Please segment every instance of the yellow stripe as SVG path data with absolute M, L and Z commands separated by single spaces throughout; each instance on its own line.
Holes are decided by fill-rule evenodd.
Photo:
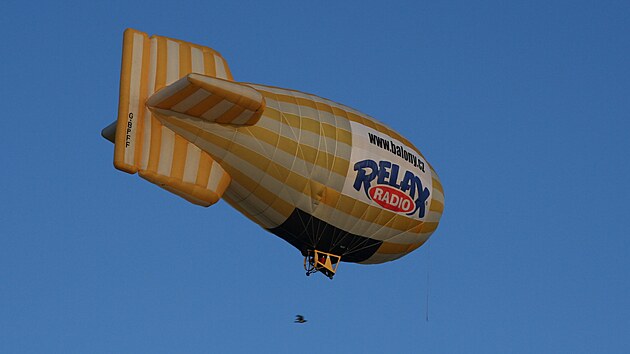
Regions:
M 249 219 L 257 224 L 261 227 L 265 229 L 269 227 L 269 225 L 266 225 L 261 222 L 263 221 L 259 221 L 259 218 L 246 211 L 240 204 L 233 199 L 227 195 L 224 195 L 223 198 L 229 204 L 239 212 Z M 273 226 L 277 226 L 279 225 L 275 225 Z
M 398 244 L 384 241 L 381 245 L 377 250 L 376 253 L 381 254 L 405 254 L 410 252 L 416 249 L 422 245 L 427 241 L 425 240 L 419 242 L 410 244 Z
M 349 161 L 343 158 L 312 147 L 304 144 L 300 144 L 294 140 L 283 136 L 264 128 L 252 126 L 247 130 L 253 139 L 260 140 L 272 146 L 278 147 L 281 150 L 291 155 L 294 155 L 307 162 L 334 172 L 342 176 L 346 176 L 348 169 Z
M 261 114 L 254 114 L 243 124 L 246 125 L 253 125 L 257 123 L 260 119 L 262 115 L 262 112 L 264 112 L 266 108 L 261 111 Z M 264 100 L 263 102 L 265 104 L 266 104 Z
M 211 93 L 222 97 L 232 103 L 250 110 L 255 111 L 261 109 L 261 101 L 258 99 L 253 99 L 234 91 L 222 87 L 217 84 L 213 84 L 193 77 L 191 77 L 189 82 Z M 244 89 L 252 90 L 254 89 L 246 85 L 244 88 L 239 87 L 241 90 Z M 240 85 L 233 83 L 229 86 L 234 87 Z M 221 80 L 220 78 L 215 80 Z
M 226 74 L 228 80 L 233 81 L 234 81 L 231 71 L 227 62 L 217 51 L 216 55 L 221 58 L 222 61 L 224 65 L 224 67 Z
M 237 105 L 232 106 L 227 112 L 223 113 L 220 117 L 215 120 L 216 123 L 220 123 L 224 124 L 231 123 L 236 117 L 242 113 L 245 109 L 244 107 Z
M 416 147 L 412 143 L 402 136 L 384 125 L 374 120 L 358 115 L 354 113 L 335 106 L 331 106 L 332 113 L 337 116 L 343 118 L 359 123 L 378 131 L 389 135 L 406 145 L 424 158 L 424 157 Z M 274 97 L 279 101 L 289 103 L 296 103 L 295 97 L 285 94 L 273 93 Z M 317 109 L 321 109 L 316 106 L 315 101 L 310 101 L 303 98 L 298 98 L 298 103 Z M 327 111 L 327 109 L 322 109 Z
M 180 45 L 196 48 L 201 50 L 204 52 L 214 53 L 218 55 L 220 55 L 221 54 L 212 48 L 205 46 L 189 42 L 174 38 L 162 36 L 153 36 L 159 38 L 166 40 L 169 40 L 177 43 Z
M 185 88 L 177 92 L 166 98 L 162 101 L 155 105 L 156 108 L 165 109 L 170 109 L 177 104 L 196 92 L 199 88 L 193 85 L 188 84 Z
M 230 145 L 230 152 L 248 161 L 248 162 L 275 179 L 290 187 L 297 192 L 310 197 L 312 197 L 308 189 L 309 183 L 317 185 L 326 190 L 326 198 L 321 202 L 338 210 L 346 213 L 351 210 L 350 215 L 361 220 L 367 220 L 380 225 L 387 226 L 394 229 L 406 231 L 409 228 L 401 226 L 402 219 L 407 219 L 406 217 L 387 211 L 381 208 L 370 206 L 351 197 L 344 195 L 333 189 L 327 187 L 293 172 L 281 165 L 267 159 L 265 157 L 242 146 L 237 144 Z M 414 220 L 412 225 L 420 226 L 423 222 Z M 211 142 L 217 144 L 217 137 L 212 137 Z M 229 145 L 229 141 L 223 141 L 224 145 Z M 334 194 L 339 194 L 338 199 Z M 229 171 L 231 176 L 233 171 Z M 235 177 L 239 182 L 241 180 Z
M 430 233 L 434 232 L 437 228 L 439 224 L 439 222 L 425 222 L 422 226 L 421 232 L 424 233 Z
M 444 208 L 444 204 L 432 198 L 431 203 L 429 210 L 437 212 L 442 213 Z
M 319 134 L 323 133 L 324 136 L 335 139 L 337 131 L 341 134 L 340 141 L 345 143 L 351 141 L 352 141 L 352 133 L 342 127 L 329 124 L 307 116 L 303 116 L 301 117 L 295 114 L 282 111 L 278 108 L 267 105 L 267 108 L 263 114 L 267 117 L 280 121 L 285 121 L 287 125 L 295 128 L 304 129 Z M 265 99 L 274 100 L 274 96 L 270 96 L 265 92 L 261 91 Z
M 162 130 L 162 125 L 152 114 L 151 131 L 151 146 L 149 154 L 149 161 L 147 169 L 150 171 L 157 171 L 160 157 L 160 150 Z M 154 92 L 165 86 L 167 70 L 167 45 L 165 37 L 158 37 L 157 59 L 155 84 L 155 88 Z
M 296 207 L 279 197 L 277 192 L 272 192 L 261 185 L 239 170 L 235 169 L 229 173 L 239 184 L 257 198 L 267 203 L 270 207 L 281 215 L 288 218 Z
M 400 226 L 403 221 L 397 219 L 405 219 L 406 217 L 372 206 L 342 194 L 335 190 L 327 187 L 291 171 L 285 167 L 270 160 L 256 152 L 222 137 L 204 131 L 200 131 L 199 138 L 207 141 L 243 159 L 265 173 L 282 183 L 290 187 L 295 191 L 304 195 L 311 197 L 307 187 L 310 183 L 317 184 L 326 189 L 326 197 L 322 202 L 341 211 L 347 212 L 351 210 L 351 215 L 362 220 L 375 220 L 377 224 L 385 226 L 386 225 L 394 229 L 406 231 L 409 228 Z M 226 168 L 230 167 L 228 173 L 241 183 L 241 179 L 235 176 L 241 172 L 224 161 L 216 161 Z M 186 130 L 190 129 L 188 124 L 178 120 L 166 118 L 170 123 Z M 417 227 L 419 233 L 422 222 L 414 220 L 413 225 Z M 386 224 L 392 223 L 391 227 Z
M 180 42 L 179 51 L 179 78 L 183 77 L 191 73 L 192 71 L 191 47 L 190 44 L 185 42 L 183 43 Z
M 423 224 L 432 224 L 413 219 L 410 225 L 406 219 L 410 218 L 379 208 L 375 207 L 342 194 L 338 191 L 320 184 L 326 191 L 322 203 L 359 219 L 372 222 L 376 224 L 398 230 L 419 233 L 423 228 Z M 311 197 L 307 187 L 310 183 L 319 184 L 296 173 L 256 152 L 225 138 L 201 130 L 198 137 L 215 145 L 248 162 L 261 171 L 285 185 L 292 188 L 296 192 Z M 244 175 L 238 170 L 225 161 L 217 160 L 240 185 Z M 178 120 L 166 118 L 169 123 L 186 130 L 191 130 L 190 125 Z M 251 191 L 262 200 L 270 200 L 258 195 L 258 190 L 263 188 L 256 184 Z
M 186 166 L 186 156 L 188 152 L 188 141 L 175 133 L 175 140 L 173 144 L 173 156 L 171 164 L 170 176 L 178 180 L 183 180 L 184 174 L 184 170 Z M 179 71 L 178 73 L 180 77 L 187 75 L 191 71 L 192 65 L 190 53 L 190 46 L 183 42 L 179 42 Z M 196 91 L 190 84 L 188 86 L 160 103 L 169 108 L 176 104 Z
M 206 152 L 202 151 L 199 162 L 199 168 L 197 173 L 196 184 L 199 185 L 206 186 L 208 182 L 211 168 L 213 160 Z
M 329 138 L 346 144 L 350 146 L 352 145 L 352 133 L 341 128 L 306 117 L 302 117 L 289 113 L 285 113 L 273 108 L 267 106 L 263 114 L 265 117 L 282 122 L 291 127 L 298 129 L 302 129 L 319 135 L 325 138 Z
M 151 182 L 195 204 L 206 206 L 212 205 L 217 202 L 224 190 L 212 191 L 190 183 L 183 182 L 172 177 L 165 176 L 151 171 L 140 171 L 139 175 Z
M 200 117 L 206 112 L 221 102 L 223 98 L 217 95 L 211 95 L 206 98 L 185 112 L 187 114 L 196 117 Z
M 443 187 L 441 183 L 438 179 L 434 178 L 432 180 L 433 188 L 438 190 L 444 194 Z
M 179 135 L 175 134 L 175 138 L 172 161 L 171 169 L 170 173 L 171 177 L 175 178 L 179 180 L 183 180 L 187 150 L 189 142 L 185 139 Z
M 148 163 L 147 170 L 152 171 L 157 171 L 159 162 L 161 141 L 162 129 L 162 125 L 157 119 L 152 116 L 151 129 L 151 139 L 149 157 Z
M 292 90 L 269 85 L 251 84 L 255 85 L 258 91 L 263 92 L 275 99 L 282 102 L 294 104 L 297 102 L 301 105 L 310 107 L 320 111 L 324 111 L 348 120 L 357 122 L 385 133 L 392 133 L 390 135 L 396 138 L 402 142 L 409 143 L 409 147 L 415 147 L 406 139 L 373 118 L 363 114 L 354 113 L 355 110 L 342 108 L 344 106 L 324 98 L 312 94 L 306 93 L 296 90 Z M 288 92 L 289 94 L 278 93 L 270 90 L 265 90 L 265 88 Z M 311 99 L 305 98 L 295 94 L 311 97 Z

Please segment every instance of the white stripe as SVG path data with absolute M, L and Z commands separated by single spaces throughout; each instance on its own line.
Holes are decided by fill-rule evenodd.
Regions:
M 266 86 L 262 85 L 250 84 L 250 85 L 258 90 L 263 91 L 267 91 L 273 93 L 292 96 L 308 99 L 316 102 L 350 112 L 369 120 L 379 124 L 391 130 L 391 128 L 385 124 L 366 114 L 358 111 L 352 108 L 324 98 L 314 95 L 305 93 L 298 91 L 285 89 Z
M 180 57 L 179 52 L 179 44 L 176 42 L 167 39 L 167 72 L 165 85 L 169 85 L 179 79 L 179 69 L 180 65 L 179 60 Z
M 215 79 L 212 84 L 231 92 L 239 96 L 242 96 L 251 100 L 259 102 L 263 100 L 262 94 L 251 87 L 245 85 L 237 84 L 236 83 L 217 80 Z
M 213 55 L 215 62 L 216 73 L 216 77 L 229 80 L 226 70 L 224 61 L 220 56 L 214 55 Z
M 207 189 L 211 191 L 216 192 L 220 181 L 225 172 L 221 166 L 215 161 L 213 159 L 210 174 L 207 185 Z
M 147 100 L 147 105 L 154 107 L 158 105 L 165 100 L 176 94 L 180 91 L 185 89 L 192 84 L 188 81 L 185 77 L 174 82 L 166 87 L 162 88 L 157 92 L 149 97 Z
M 201 117 L 210 121 L 214 121 L 229 110 L 229 109 L 233 107 L 235 105 L 231 102 L 226 100 L 222 100 L 222 101 L 203 114 L 202 113 Z
M 315 161 L 307 161 L 302 158 L 302 153 L 298 150 L 297 155 L 285 152 L 285 151 L 263 141 L 257 140 L 245 134 L 238 134 L 234 140 L 226 136 L 225 138 L 233 141 L 233 143 L 246 148 L 251 151 L 256 152 L 264 157 L 266 155 L 273 156 L 273 162 L 289 170 L 302 176 L 307 179 L 316 179 L 312 172 L 316 171 L 325 174 L 328 181 L 317 181 L 320 182 L 328 182 L 333 185 L 338 186 L 343 186 L 346 177 L 324 167 L 315 164 Z M 341 156 L 336 158 L 341 160 Z
M 264 214 L 256 214 L 256 210 L 255 210 L 248 204 L 244 204 L 236 203 L 244 210 L 251 215 L 252 215 L 253 221 L 257 223 L 264 228 L 271 228 L 276 227 L 282 224 L 287 218 L 278 213 L 274 210 L 270 208 L 266 210 Z M 229 198 L 234 199 L 239 198 L 234 193 L 234 189 L 226 191 L 224 195 Z M 236 185 L 233 181 L 230 185 L 230 188 L 235 187 L 236 189 Z
M 335 187 L 343 186 L 346 177 L 342 175 L 318 165 L 314 164 L 315 161 L 306 161 L 301 158 L 301 154 L 298 150 L 298 156 L 288 153 L 274 145 L 256 139 L 248 134 L 238 134 L 234 135 L 234 129 L 201 120 L 192 120 L 188 117 L 175 113 L 167 113 L 173 111 L 166 111 L 165 115 L 173 116 L 185 120 L 187 123 L 207 132 L 214 134 L 262 155 L 273 156 L 273 161 L 278 164 L 308 179 L 312 179 L 325 184 Z M 198 142 L 197 137 L 195 133 L 169 125 L 170 128 L 176 131 L 188 140 Z M 349 154 L 341 157 L 338 153 L 335 159 L 345 160 L 348 161 Z M 272 132 L 272 133 L 287 136 L 286 132 Z
M 433 189 L 432 187 L 433 192 L 432 199 L 434 199 L 441 202 L 443 205 L 444 203 L 444 196 L 442 192 L 438 189 L 434 187 Z
M 201 153 L 200 149 L 191 143 L 188 143 L 187 150 L 183 179 L 184 182 L 195 183 L 199 167 L 199 162 Z
M 249 85 L 240 84 L 229 81 L 220 80 L 216 78 L 202 75 L 195 74 L 190 77 L 204 82 L 210 86 L 218 88 L 232 93 L 238 96 L 242 96 L 251 100 L 260 102 L 263 98 L 262 94 L 252 87 L 248 86 Z
M 301 190 L 294 189 L 283 182 L 275 179 L 266 172 L 261 170 L 239 157 L 222 149 L 211 142 L 203 139 L 197 139 L 196 144 L 213 156 L 217 156 L 224 163 L 239 171 L 246 173 L 251 179 L 258 182 L 260 186 L 275 194 L 281 199 L 288 203 L 306 211 L 314 210 L 313 215 L 320 218 L 337 227 L 356 234 L 368 235 L 372 238 L 379 240 L 389 239 L 395 236 L 409 235 L 415 239 L 417 234 L 409 232 L 375 224 L 370 221 L 362 220 L 345 213 L 340 210 L 321 203 L 314 208 L 310 197 L 303 194 Z M 249 195 L 241 195 L 245 199 L 238 203 L 245 208 L 248 204 Z M 297 159 L 292 171 L 299 172 L 299 166 L 305 162 Z M 175 127 L 171 127 L 181 135 L 186 135 L 186 131 Z M 243 140 L 242 134 L 238 134 L 236 141 Z M 232 181 L 228 190 L 232 187 Z
M 405 234 L 410 235 L 418 235 L 408 231 L 400 230 L 389 227 L 376 224 L 371 221 L 355 217 L 340 210 L 324 204 L 321 204 L 313 215 L 319 218 L 319 214 L 325 214 L 325 221 L 332 225 L 353 234 L 364 235 L 376 240 L 385 240 Z M 333 210 L 325 210 L 329 208 Z
M 180 112 L 185 112 L 190 109 L 211 95 L 208 92 L 202 89 L 199 89 L 191 95 L 172 107 L 172 110 Z
M 199 139 L 196 144 L 218 158 L 223 163 L 227 163 L 232 167 L 247 174 L 252 180 L 257 181 L 263 187 L 279 196 L 285 201 L 306 211 L 314 210 L 314 216 L 319 217 L 335 226 L 352 233 L 364 235 L 371 235 L 373 239 L 384 240 L 406 234 L 415 241 L 417 233 L 409 232 L 375 224 L 360 217 L 354 217 L 324 204 L 314 207 L 311 198 L 302 193 L 302 188 L 293 189 L 286 186 L 283 181 L 277 180 L 269 176 L 268 172 L 259 169 L 243 159 L 224 150 L 208 141 Z M 280 150 L 276 150 L 274 156 L 275 162 L 308 179 L 313 179 L 313 175 L 309 174 L 309 166 L 312 172 L 312 164 L 308 164 L 304 161 Z M 251 136 L 244 134 L 239 134 L 232 138 L 233 130 L 225 129 L 218 131 L 212 128 L 212 133 L 225 137 L 237 144 L 248 148 L 254 151 L 274 149 L 271 145 L 255 140 Z M 345 177 L 331 172 L 326 178 L 332 178 L 325 184 L 331 186 L 342 184 Z M 177 129 L 173 127 L 180 135 L 191 134 Z M 395 216 L 385 211 L 388 215 Z
M 254 112 L 250 110 L 245 110 L 234 119 L 232 120 L 231 124 L 239 125 L 242 124 L 246 123 L 249 119 L 251 119 L 254 114 Z
M 151 127 L 152 123 L 151 120 L 152 115 L 148 108 L 145 105 L 142 149 L 141 164 L 141 169 L 147 169 L 150 150 Z M 157 38 L 151 38 L 150 57 L 150 61 L 148 75 L 148 80 L 147 93 L 146 97 L 150 97 L 154 93 L 155 87 L 157 64 L 157 48 L 158 44 Z
M 223 195 L 228 197 L 235 203 L 240 205 L 240 202 L 250 196 L 251 192 L 246 189 L 238 184 L 239 183 L 232 179 L 230 183 Z
M 299 105 L 292 103 L 280 102 L 266 96 L 265 100 L 268 107 L 274 108 L 283 113 L 287 113 L 295 115 L 303 119 L 309 119 L 314 120 L 319 123 L 329 125 L 335 128 L 350 132 L 351 130 L 349 121 L 347 118 L 338 116 L 325 111 L 303 110 L 304 106 Z M 308 113 L 319 112 L 319 116 Z
M 200 49 L 193 47 L 191 49 L 192 72 L 193 73 L 197 73 L 204 74 L 204 64 L 203 53 Z
M 441 212 L 432 211 L 428 211 L 425 216 L 424 221 L 429 222 L 439 222 L 441 218 L 442 214 Z
M 301 209 L 309 212 L 313 210 L 313 206 L 311 198 L 303 194 L 301 190 L 297 190 L 272 177 L 265 172 L 250 164 L 246 161 L 235 155 L 228 152 L 222 154 L 226 156 L 223 161 L 237 170 L 247 174 L 253 180 L 258 182 L 260 186 L 273 193 L 289 204 Z M 417 234 L 380 225 L 347 214 L 340 210 L 324 204 L 319 204 L 314 210 L 313 215 L 335 226 L 351 233 L 362 235 L 370 235 L 371 238 L 378 240 L 384 240 L 389 239 L 395 236 L 406 234 L 415 238 Z M 212 151 L 221 155 L 219 152 L 223 150 L 210 142 L 205 140 L 199 140 L 198 142 L 206 151 Z M 248 202 L 248 197 L 238 205 L 246 205 Z
M 426 241 L 430 236 L 434 232 L 417 233 L 413 233 L 407 232 L 384 240 L 390 243 L 405 245 L 417 244 L 417 243 Z
M 131 71 L 129 101 L 128 112 L 133 115 L 135 119 L 131 119 L 132 124 L 131 131 L 126 134 L 131 136 L 129 140 L 130 145 L 125 150 L 124 161 L 128 164 L 135 165 L 135 159 L 136 133 L 137 129 L 140 105 L 140 89 L 142 81 L 141 72 L 142 74 L 142 67 L 144 43 L 144 36 L 136 33 L 133 38 L 133 45 Z M 125 116 L 125 121 L 128 122 L 129 118 Z
M 170 176 L 173 158 L 175 136 L 174 132 L 162 125 L 162 136 L 160 144 L 160 152 L 158 169 L 157 173 L 164 176 Z M 170 40 L 166 40 L 167 48 L 167 68 L 165 85 L 170 85 L 179 79 L 179 43 Z
M 343 142 L 305 130 L 301 130 L 301 134 L 299 138 L 299 143 L 315 148 L 348 160 L 350 159 L 351 150 L 351 146 Z M 298 132 L 300 128 L 295 128 L 276 120 L 263 115 L 256 125 L 256 127 L 260 127 L 266 129 L 275 134 L 279 134 L 287 138 L 298 141 L 298 137 L 292 132 Z M 281 128 L 277 126 L 281 124 Z
M 157 173 L 164 176 L 171 176 L 171 171 L 173 156 L 175 135 L 173 131 L 162 125 L 161 134 L 160 152 L 159 159 L 159 163 Z
M 244 207 L 250 215 L 255 216 L 260 215 L 264 215 L 276 225 L 280 224 L 286 220 L 286 216 L 282 215 L 270 207 L 269 201 L 263 201 L 253 195 L 245 188 L 236 182 L 232 181 L 228 190 L 225 194 L 229 196 L 232 200 L 236 202 L 243 199 L 243 195 L 247 195 L 248 203 L 246 204 L 237 203 Z

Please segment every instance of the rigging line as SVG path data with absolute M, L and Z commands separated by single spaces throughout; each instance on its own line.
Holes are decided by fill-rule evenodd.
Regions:
M 301 244 L 308 246 L 311 246 L 309 245 L 303 241 L 303 239 L 298 236 L 291 231 L 291 229 L 283 227 L 279 227 L 279 229 L 285 231 L 287 235 L 291 236 L 293 239 L 297 241 Z M 301 252 L 301 249 L 300 250 Z
M 373 247 L 380 242 L 382 245 L 382 241 L 371 239 L 368 237 L 363 237 L 367 239 L 365 240 L 359 241 L 357 244 L 352 247 L 352 249 L 344 253 L 344 255 L 348 255 L 357 252 Z M 369 240 L 376 241 L 374 242 L 376 243 L 372 244 L 365 245 Z
M 282 112 L 281 108 L 281 103 L 278 97 L 278 94 L 274 92 L 269 93 L 274 96 L 278 106 L 277 109 L 280 113 L 280 136 L 282 136 L 282 128 L 286 125 L 296 141 L 299 141 L 299 133 L 301 130 L 301 118 L 300 121 L 300 127 L 295 130 L 289 123 L 287 119 Z M 299 199 L 304 198 L 299 191 L 297 196 L 294 196 L 294 193 L 288 192 L 295 206 L 299 205 Z M 309 220 L 305 223 L 298 212 L 298 217 L 302 226 L 303 230 L 308 234 Z M 290 170 L 292 171 L 298 158 L 296 154 L 291 164 Z M 285 183 L 282 190 L 277 194 L 280 195 L 282 191 L 288 188 Z M 308 235 L 310 244 L 312 244 L 314 240 Z M 278 141 L 275 148 L 277 152 L 278 148 L 279 141 Z M 298 101 L 293 97 L 296 105 Z
M 298 111 L 297 114 L 299 118 L 300 126 L 297 131 L 297 136 L 292 128 L 297 146 L 297 155 L 293 162 L 291 171 L 295 165 L 298 156 L 304 163 L 304 167 L 306 171 L 307 185 L 309 187 L 310 195 L 306 200 L 310 210 L 306 210 L 311 217 L 314 214 L 312 199 L 312 190 L 311 179 L 317 164 L 314 160 L 309 172 L 309 165 L 305 158 L 305 155 L 301 146 L 303 129 L 302 128 L 302 124 L 304 117 L 301 106 L 297 98 L 298 98 L 294 92 L 290 91 L 290 96 L 293 100 L 293 103 L 296 107 Z M 300 219 L 304 227 L 304 230 L 308 236 L 311 247 L 315 248 L 317 236 L 314 223 L 312 218 L 309 218 L 305 225 L 300 216 Z M 306 199 L 302 190 L 302 195 L 298 198 Z M 319 148 L 316 154 L 316 158 L 319 154 Z
M 298 107 L 298 114 L 300 125 L 297 129 L 290 125 L 288 121 L 280 109 L 282 105 L 277 95 L 278 94 L 274 94 L 276 98 L 276 102 L 278 102 L 278 107 L 281 113 L 281 119 L 284 119 L 297 144 L 298 150 L 295 155 L 291 164 L 290 171 L 293 171 L 299 155 L 301 154 L 303 159 L 304 155 L 300 148 L 299 143 L 301 132 L 301 116 L 299 106 L 292 93 L 288 94 L 293 98 L 295 103 Z M 309 228 L 310 220 L 304 221 L 299 213 L 296 213 L 302 225 L 303 232 L 309 237 L 309 242 L 312 244 L 313 241 L 309 232 Z M 303 195 L 299 195 L 302 191 L 298 192 L 297 199 L 298 200 L 294 200 L 294 205 L 299 206 L 299 199 L 304 198 Z
M 317 116 L 316 119 L 319 125 L 319 138 L 317 144 L 317 149 L 315 159 L 312 163 L 313 165 L 309 178 L 309 182 L 314 181 L 321 184 L 321 180 L 315 180 L 315 174 L 318 169 L 317 165 L 317 161 L 322 150 L 322 140 L 324 140 L 324 145 L 323 147 L 325 154 L 327 166 L 328 166 L 328 157 L 330 153 L 327 148 L 325 137 L 323 130 L 321 118 L 319 111 L 320 110 L 314 109 Z M 324 226 L 324 230 L 320 230 L 321 226 L 321 223 L 317 223 L 317 229 L 314 233 L 314 247 L 318 247 L 320 241 L 324 234 L 326 230 L 326 226 Z M 316 205 L 317 206 L 313 207 L 311 215 L 314 216 L 319 208 L 319 203 L 322 201 L 317 201 Z M 332 166 L 330 166 L 328 178 L 323 184 L 324 186 L 324 195 L 325 193 L 325 187 L 329 182 Z M 311 100 L 315 105 L 316 106 L 315 100 Z M 313 189 L 313 183 L 309 186 Z M 311 188 L 311 198 L 313 194 L 313 192 Z M 301 113 L 301 107 L 300 110 Z
M 352 245 L 353 246 L 348 253 L 352 253 L 358 251 L 368 248 L 375 246 L 371 245 L 364 246 L 371 240 L 375 240 L 370 237 L 364 235 L 365 239 L 360 241 L 356 244 Z M 397 216 L 393 213 L 389 220 L 384 224 L 379 226 L 375 231 L 371 232 L 371 236 L 373 236 L 378 232 L 388 226 L 388 224 L 392 224 L 394 219 Z M 407 231 L 399 231 L 396 235 L 381 241 L 385 241 L 394 237 L 396 237 L 402 234 Z M 388 212 L 384 209 L 381 209 L 378 213 L 377 219 L 384 213 Z M 365 213 L 361 216 L 365 215 Z
M 324 193 L 325 193 L 324 198 L 327 198 L 327 191 L 331 183 L 331 178 L 333 174 L 333 170 L 337 159 L 337 155 L 339 152 L 338 146 L 339 132 L 340 127 L 335 115 L 331 114 L 331 116 L 334 120 L 334 130 L 335 134 L 334 145 L 334 149 L 331 154 L 332 143 L 329 148 L 328 138 L 325 134 L 322 117 L 322 112 L 319 108 L 319 105 L 324 105 L 313 99 L 316 108 L 315 111 L 317 115 L 317 118 L 320 124 L 320 139 L 318 143 L 319 148 L 323 145 L 324 151 L 328 152 L 327 159 L 327 163 L 329 163 L 330 168 L 328 170 L 328 174 L 326 178 Z M 326 223 L 322 231 L 318 230 L 318 234 L 319 236 L 317 242 L 319 243 L 323 236 L 331 231 L 327 231 L 330 224 Z M 337 199 L 334 208 L 329 210 L 327 217 L 328 220 L 336 210 L 339 199 Z M 331 244 L 330 248 L 332 251 L 332 246 L 335 236 L 333 231 L 331 238 Z M 343 190 L 343 181 L 340 186 L 340 194 Z M 328 156 L 332 155 L 332 160 L 328 161 Z M 347 156 L 349 161 L 350 156 Z
M 355 218 L 356 220 L 355 224 L 347 228 L 341 228 L 344 230 L 352 230 L 353 227 L 356 226 L 356 222 L 369 222 L 365 218 L 366 214 L 368 216 L 369 208 L 373 206 L 371 205 L 376 203 L 365 203 L 359 200 L 355 200 L 353 206 L 351 213 L 354 212 L 356 205 L 367 205 L 367 207 L 364 207 L 362 212 L 360 216 Z M 368 233 L 366 232 L 370 230 L 370 226 L 368 226 L 365 231 L 360 233 L 355 231 L 354 232 L 348 231 L 346 232 L 357 235 Z M 358 247 L 362 246 L 366 240 L 365 241 L 358 244 L 359 245 L 354 245 L 353 249 L 348 249 L 348 253 L 352 253 Z M 348 215 L 347 221 L 351 221 L 353 217 L 352 215 Z M 382 209 L 377 213 L 379 213 L 377 217 L 382 213 L 384 209 Z M 369 239 L 371 236 L 364 236 Z M 374 235 L 373 231 L 370 235 Z
M 335 248 L 338 245 L 343 246 L 343 243 L 347 236 L 351 235 L 350 233 L 345 231 L 344 229 L 341 233 L 334 233 L 333 231 L 333 236 L 331 242 L 331 247 L 330 245 L 331 250 Z M 347 247 L 341 252 L 343 253 L 339 256 L 344 256 L 348 254 L 348 251 L 347 253 L 349 247 Z
M 334 158 L 336 158 L 339 152 L 340 130 L 343 128 L 349 132 L 352 140 L 352 130 L 349 117 L 347 111 L 344 109 L 340 109 L 342 115 L 337 115 L 333 107 L 333 102 L 330 101 L 322 104 L 330 108 L 332 117 L 335 123 L 335 153 Z M 334 235 L 331 239 L 331 249 L 343 241 L 349 232 L 353 228 L 349 223 L 351 222 L 350 218 L 346 218 L 345 222 L 339 223 L 338 228 L 347 232 L 341 236 L 339 240 L 340 235 Z M 343 197 L 345 181 L 344 184 L 340 186 L 341 192 L 335 203 L 334 209 L 338 212 L 342 212 L 338 208 L 339 204 Z M 347 157 L 349 164 L 352 158 L 352 146 L 349 147 L 350 155 Z M 345 180 L 348 178 L 348 174 L 346 170 Z M 353 204 L 352 208 L 354 209 L 355 205 Z M 344 250 L 344 256 L 346 253 Z
M 396 218 L 405 217 L 384 209 L 383 208 L 379 208 L 376 220 L 382 216 L 389 218 L 386 222 L 377 226 L 376 230 L 371 230 L 370 234 L 373 236 L 382 230 L 391 226 L 394 222 Z M 373 201 L 369 203 L 366 203 L 355 199 L 354 204 L 360 204 L 365 205 L 363 211 L 359 217 L 348 216 L 347 220 L 355 219 L 359 222 L 368 222 L 364 218 L 368 213 L 371 208 L 378 208 Z M 349 253 L 354 252 L 358 247 L 362 247 L 361 249 L 366 248 L 362 246 L 369 240 L 362 240 L 364 241 L 354 245 L 352 249 L 349 249 Z M 381 241 L 385 241 L 398 236 L 409 231 L 407 230 L 396 230 L 399 232 L 393 236 L 387 238 Z M 415 221 L 421 224 L 423 224 L 423 221 Z M 350 233 L 358 234 L 359 233 L 351 232 Z M 368 239 L 371 237 L 367 237 Z

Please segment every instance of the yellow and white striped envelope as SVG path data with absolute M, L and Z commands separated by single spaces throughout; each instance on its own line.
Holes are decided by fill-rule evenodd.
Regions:
M 306 256 L 313 249 L 340 256 L 343 262 L 380 263 L 396 259 L 420 247 L 437 228 L 444 206 L 444 192 L 437 174 L 417 148 L 402 136 L 377 120 L 348 107 L 308 93 L 256 84 L 234 82 L 225 60 L 215 50 L 181 41 L 128 29 L 124 36 L 119 109 L 116 125 L 114 163 L 116 168 L 142 177 L 198 205 L 210 206 L 222 198 L 254 222 L 293 245 Z

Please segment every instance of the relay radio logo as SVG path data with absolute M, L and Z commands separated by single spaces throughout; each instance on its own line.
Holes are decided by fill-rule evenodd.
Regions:
M 356 175 L 353 188 L 358 191 L 363 190 L 367 197 L 384 208 L 399 213 L 404 213 L 409 216 L 417 214 L 419 218 L 423 218 L 425 215 L 427 203 L 430 193 L 429 189 L 423 186 L 421 179 L 409 170 L 402 173 L 399 165 L 386 160 L 382 160 L 378 162 L 370 159 L 366 159 L 355 163 L 354 168 Z

